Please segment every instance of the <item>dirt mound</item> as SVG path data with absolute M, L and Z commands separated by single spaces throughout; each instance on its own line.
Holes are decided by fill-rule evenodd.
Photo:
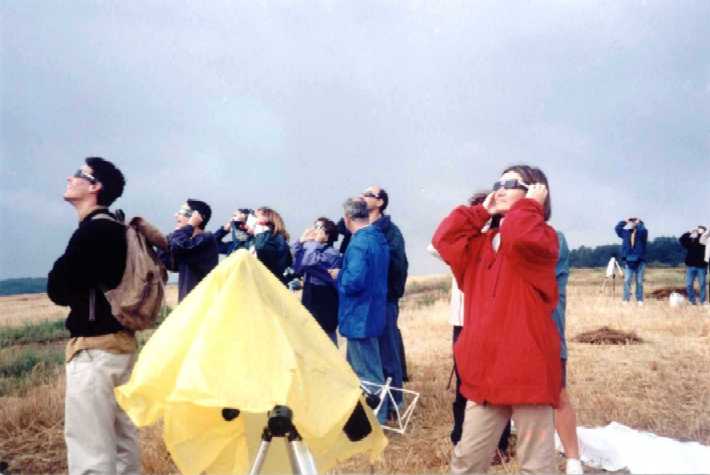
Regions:
M 582 333 L 574 337 L 573 341 L 577 342 L 604 345 L 617 345 L 638 344 L 644 341 L 633 332 L 626 332 L 619 330 L 615 330 L 605 326 L 598 329 Z
M 686 288 L 674 287 L 666 287 L 655 290 L 649 294 L 650 296 L 658 300 L 665 300 L 669 298 L 670 294 L 675 292 L 687 297 L 687 292 Z

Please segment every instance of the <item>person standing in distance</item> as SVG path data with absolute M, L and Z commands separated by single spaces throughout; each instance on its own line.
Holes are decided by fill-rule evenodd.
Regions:
M 630 290 L 632 279 L 636 282 L 635 294 L 638 305 L 643 305 L 644 296 L 643 293 L 643 283 L 646 264 L 645 260 L 646 256 L 646 248 L 648 232 L 643 221 L 636 217 L 631 217 L 627 219 L 619 221 L 615 228 L 615 232 L 622 240 L 622 245 L 621 256 L 624 263 L 624 287 L 623 302 L 629 302 L 630 298 Z
M 701 225 L 683 234 L 679 239 L 680 244 L 686 249 L 687 253 L 685 263 L 687 267 L 686 276 L 686 288 L 689 302 L 693 305 L 697 305 L 694 283 L 697 278 L 700 291 L 700 304 L 706 304 L 706 289 L 707 263 L 705 260 L 706 248 L 706 244 L 701 241 L 701 237 L 707 232 L 707 228 Z

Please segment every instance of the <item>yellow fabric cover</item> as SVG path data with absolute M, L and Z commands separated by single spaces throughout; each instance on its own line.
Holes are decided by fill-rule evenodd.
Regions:
M 128 383 L 115 389 L 116 399 L 137 426 L 151 425 L 163 416 L 165 443 L 181 473 L 246 473 L 251 466 L 266 420 L 266 413 L 276 405 L 287 405 L 293 412 L 293 422 L 314 456 L 319 472 L 328 471 L 338 462 L 359 453 L 368 452 L 372 461 L 382 453 L 388 442 L 370 409 L 365 406 L 373 432 L 360 442 L 351 443 L 341 430 L 361 396 L 358 379 L 346 361 L 310 314 L 271 272 L 246 250 L 240 250 L 225 259 L 186 297 L 153 334 L 141 352 Z M 274 437 L 262 472 L 283 473 L 290 469 L 284 441 Z M 237 408 L 242 412 L 237 419 L 227 423 L 220 414 L 224 407 Z

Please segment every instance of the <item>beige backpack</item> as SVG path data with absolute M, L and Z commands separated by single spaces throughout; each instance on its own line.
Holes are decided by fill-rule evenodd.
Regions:
M 106 298 L 110 305 L 112 314 L 123 326 L 132 331 L 144 330 L 153 326 L 158 318 L 165 301 L 165 285 L 167 281 L 167 272 L 153 248 L 154 246 L 165 249 L 168 245 L 165 236 L 156 228 L 140 217 L 134 217 L 126 227 L 127 250 L 125 271 L 118 286 L 111 290 L 102 289 Z M 98 214 L 91 219 L 105 219 L 123 223 L 107 214 Z M 95 302 L 91 297 L 89 321 L 95 319 Z

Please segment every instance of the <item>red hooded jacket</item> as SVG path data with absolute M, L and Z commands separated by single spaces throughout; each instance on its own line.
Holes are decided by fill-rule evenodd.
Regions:
M 461 392 L 466 398 L 480 404 L 507 405 L 538 404 L 558 406 L 561 387 L 560 343 L 558 334 L 551 316 L 558 299 L 555 271 L 559 243 L 554 229 L 545 223 L 542 206 L 532 199 L 524 198 L 516 202 L 507 213 L 499 229 L 482 233 L 481 229 L 491 217 L 482 205 L 457 207 L 439 226 L 432 240 L 433 245 L 451 268 L 459 286 L 464 292 L 464 328 L 454 348 L 456 363 L 462 381 Z M 500 246 L 497 252 L 493 249 L 493 237 L 500 233 Z

